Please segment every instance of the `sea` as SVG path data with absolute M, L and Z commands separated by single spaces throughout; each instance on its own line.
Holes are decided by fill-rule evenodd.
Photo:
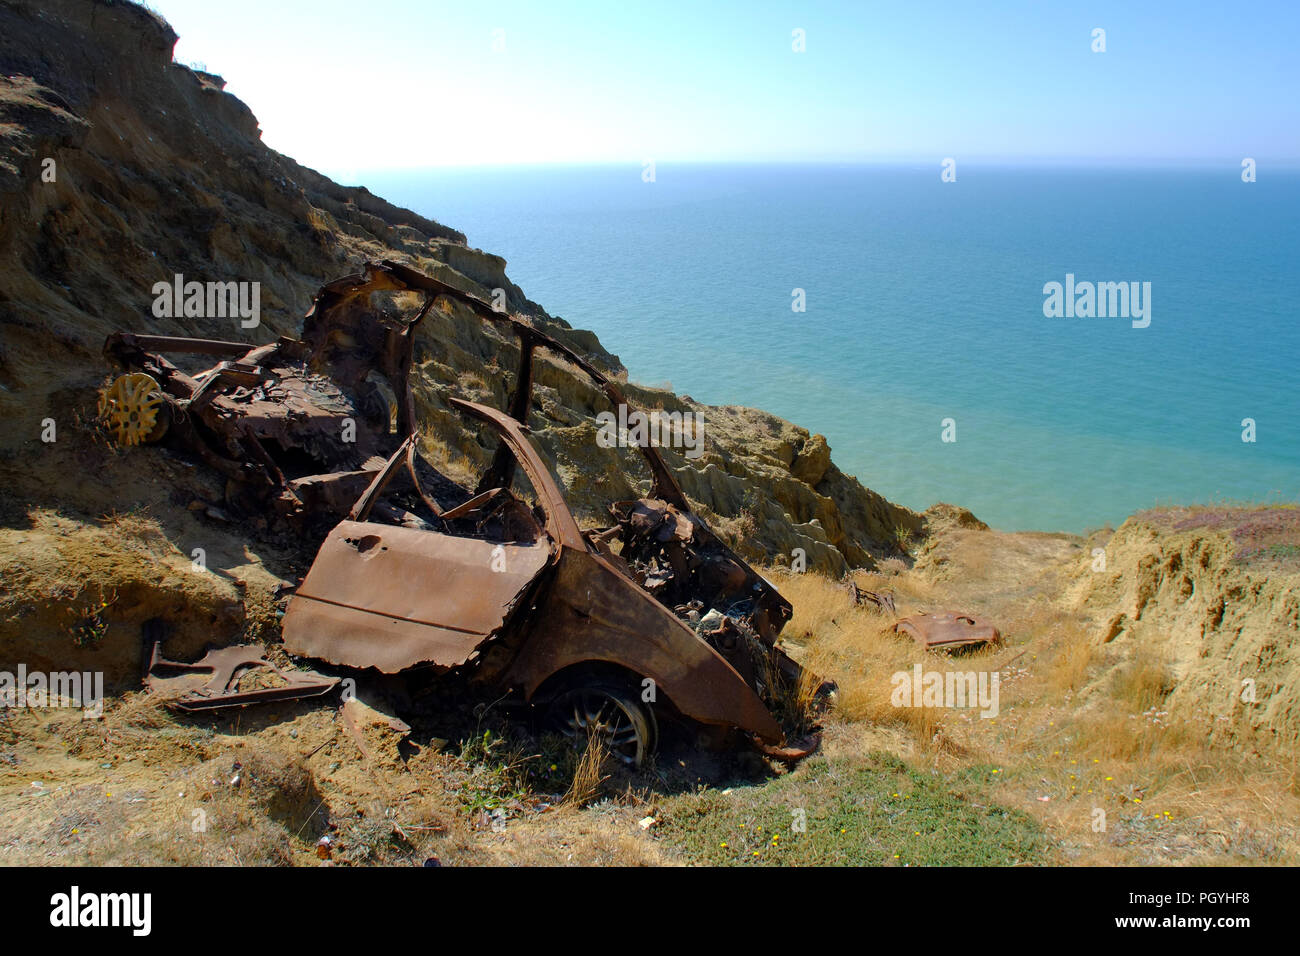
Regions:
M 962 505 L 998 529 L 1082 532 L 1116 524 L 1140 508 L 1186 504 L 1294 502 L 1300 494 L 1300 173 L 1259 167 L 1248 183 L 1240 166 L 1172 167 L 953 165 L 946 177 L 940 163 L 837 165 L 658 164 L 352 171 L 348 177 L 391 201 L 465 232 L 471 245 L 507 258 L 509 277 L 552 314 L 594 332 L 627 365 L 632 381 L 670 387 L 705 404 L 757 406 L 827 437 L 838 467 L 895 502 L 920 510 L 939 500 Z

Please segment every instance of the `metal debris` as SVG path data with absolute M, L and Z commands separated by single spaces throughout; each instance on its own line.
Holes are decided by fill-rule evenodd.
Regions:
M 849 580 L 847 586 L 854 606 L 869 604 L 873 606 L 882 613 L 896 614 L 896 608 L 893 594 L 889 592 L 874 592 L 857 586 L 853 581 Z
M 164 659 L 161 654 L 161 641 L 154 641 L 145 682 L 152 692 L 164 695 L 174 692 L 178 681 L 190 675 L 211 675 L 203 685 L 169 701 L 175 707 L 188 711 L 199 711 L 266 702 L 292 700 L 323 695 L 335 687 L 340 680 L 310 671 L 283 671 L 264 657 L 265 649 L 256 645 L 235 645 L 213 650 L 196 663 L 185 663 Z M 269 668 L 283 684 L 240 691 L 240 679 L 257 668 Z
M 282 619 L 286 650 L 349 668 L 460 674 L 486 693 L 509 693 L 548 712 L 553 726 L 575 735 L 598 731 L 621 759 L 639 765 L 655 747 L 660 720 L 711 728 L 717 740 L 738 736 L 779 759 L 795 760 L 816 748 L 818 736 L 800 690 L 807 685 L 802 669 L 777 643 L 793 608 L 779 593 L 715 535 L 693 509 L 655 446 L 637 445 L 652 478 L 644 498 L 610 503 L 611 525 L 583 532 L 527 432 L 536 351 L 547 351 L 582 371 L 615 408 L 629 404 L 619 388 L 584 357 L 524 320 L 495 310 L 482 299 L 390 260 L 323 286 L 306 318 L 302 337 L 252 349 L 240 344 L 116 333 L 104 350 L 134 374 L 145 373 L 158 384 L 115 385 L 109 394 L 160 397 L 158 420 L 140 440 L 173 442 L 192 451 L 229 478 L 225 505 L 240 514 L 286 518 L 304 528 L 325 519 L 333 524 Z M 431 308 L 448 298 L 517 335 L 520 355 L 508 412 L 452 397 L 446 402 L 496 436 L 497 451 L 472 493 L 449 482 L 420 456 L 410 379 L 415 329 Z M 410 319 L 395 319 L 369 306 L 374 292 L 419 292 L 423 304 Z M 162 358 L 164 350 L 209 354 L 223 361 L 191 377 Z M 345 418 L 357 424 L 353 442 L 340 439 Z M 834 686 L 821 683 L 817 695 L 824 701 Z
M 947 612 L 913 615 L 897 622 L 894 627 L 895 633 L 906 633 L 927 649 L 945 649 L 1001 642 L 1000 631 L 994 626 L 963 612 L 949 611 Z
M 187 450 L 227 478 L 226 505 L 239 513 L 299 522 L 314 517 L 340 517 L 396 445 L 414 430 L 414 412 L 408 384 L 415 330 L 433 304 L 437 292 L 429 291 L 421 308 L 407 320 L 374 313 L 368 306 L 372 292 L 396 289 L 382 268 L 331 282 L 322 287 L 304 321 L 302 340 L 286 338 L 264 346 L 182 337 L 115 332 L 105 340 L 104 354 L 127 371 L 100 394 L 100 416 L 116 440 L 126 445 L 161 442 Z M 191 376 L 163 356 L 180 353 L 220 358 L 216 365 Z M 393 407 L 390 396 L 405 396 Z

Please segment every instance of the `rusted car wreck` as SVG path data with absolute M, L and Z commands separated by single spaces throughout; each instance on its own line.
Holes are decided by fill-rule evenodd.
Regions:
M 777 643 L 791 604 L 712 532 L 692 508 L 656 447 L 639 445 L 652 484 L 643 498 L 610 503 L 608 526 L 582 530 L 528 433 L 535 353 L 543 349 L 581 369 L 616 408 L 627 404 L 619 387 L 579 353 L 522 319 L 498 311 L 474 295 L 397 263 L 386 260 L 323 286 L 304 322 L 303 337 L 260 347 L 119 333 L 109 337 L 105 352 L 129 370 L 100 400 L 103 419 L 125 443 L 166 440 L 190 450 L 227 476 L 227 506 L 249 514 L 271 514 L 302 530 L 333 524 L 283 616 L 283 642 L 290 653 L 340 666 L 393 674 L 418 669 L 460 674 L 486 694 L 508 692 L 546 714 L 553 727 L 577 738 L 597 733 L 621 760 L 639 765 L 655 748 L 662 720 L 692 727 L 717 744 L 741 738 L 777 759 L 799 759 L 817 746 L 811 715 L 832 687 L 812 679 Z M 507 412 L 451 396 L 445 401 L 496 436 L 497 450 L 472 492 L 448 480 L 422 458 L 409 379 L 416 327 L 445 296 L 517 335 L 520 357 Z M 396 319 L 369 306 L 374 292 L 416 292 L 424 299 L 412 316 Z M 210 370 L 188 376 L 161 356 L 165 350 L 185 350 L 224 358 Z

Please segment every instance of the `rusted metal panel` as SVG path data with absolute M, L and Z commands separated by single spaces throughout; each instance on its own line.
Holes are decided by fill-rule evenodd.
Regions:
M 768 741 L 781 741 L 784 732 L 757 695 L 723 657 L 669 611 L 598 555 L 584 550 L 564 549 L 553 581 L 537 601 L 537 613 L 530 616 L 528 638 L 505 678 L 506 683 L 519 685 L 530 698 L 546 678 L 566 668 L 595 661 L 616 664 L 654 682 L 654 686 L 680 713 L 703 723 L 730 726 L 751 732 Z
M 320 475 L 313 475 L 288 481 L 288 485 L 295 495 L 307 508 L 320 513 L 333 514 L 346 514 L 359 495 L 363 493 L 375 474 L 375 470 L 359 470 Z
M 119 332 L 110 337 L 110 342 L 119 343 L 119 347 L 136 349 L 142 351 L 179 352 L 191 354 L 224 355 L 229 356 L 244 356 L 249 350 L 249 346 L 245 344 L 187 337 L 124 333 Z
M 897 633 L 907 634 L 926 648 L 949 648 L 999 642 L 1001 638 L 999 630 L 991 624 L 963 612 L 948 611 L 937 613 L 912 615 L 897 622 L 894 629 Z
M 285 647 L 292 653 L 357 668 L 375 667 L 388 674 L 422 663 L 451 668 L 465 663 L 484 640 L 500 628 L 519 596 L 547 563 L 551 552 L 545 541 L 529 545 L 504 544 L 370 522 L 342 521 L 330 534 L 288 608 L 283 623 Z
M 155 693 L 166 694 L 189 686 L 188 691 L 168 701 L 172 706 L 189 711 L 213 710 L 227 707 L 321 696 L 339 684 L 339 678 L 329 677 L 310 671 L 284 671 L 265 659 L 265 649 L 256 645 L 235 645 L 213 650 L 193 664 L 168 660 L 161 656 L 160 643 L 154 641 L 145 683 Z M 272 671 L 280 683 L 274 685 L 240 690 L 241 679 L 260 669 Z M 194 686 L 194 675 L 209 677 L 201 686 Z

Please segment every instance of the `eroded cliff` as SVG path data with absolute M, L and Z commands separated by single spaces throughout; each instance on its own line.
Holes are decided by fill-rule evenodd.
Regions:
M 11 462 L 52 452 L 38 440 L 42 420 L 53 418 L 67 433 L 108 370 L 98 354 L 106 334 L 117 329 L 265 342 L 296 332 L 318 286 L 369 259 L 393 258 L 488 297 L 502 289 L 510 311 L 530 317 L 600 366 L 626 378 L 627 371 L 591 332 L 575 330 L 531 300 L 507 278 L 504 259 L 470 247 L 463 234 L 357 188 L 343 187 L 263 145 L 255 116 L 214 77 L 171 61 L 176 35 L 164 21 L 137 4 L 104 0 L 6 1 L 0 5 L 0 255 L 6 280 L 0 292 L 0 404 L 8 421 L 2 444 Z M 802 546 L 811 566 L 836 574 L 894 550 L 900 531 L 918 532 L 924 519 L 866 489 L 834 465 L 824 438 L 759 410 L 705 407 L 666 391 L 631 386 L 628 393 L 647 407 L 704 412 L 706 448 L 696 461 L 667 450 L 687 495 L 753 556 L 776 558 Z M 484 452 L 442 403 L 448 391 L 504 402 L 514 346 L 467 312 L 431 315 L 417 345 L 417 398 L 432 448 L 480 458 Z M 539 377 L 542 395 L 530 423 L 580 515 L 594 519 L 611 495 L 634 490 L 614 451 L 598 447 L 590 420 L 606 401 L 570 369 L 551 363 Z M 153 284 L 180 274 L 189 279 L 261 283 L 261 324 L 245 331 L 229 319 L 155 317 L 150 310 Z M 25 481 L 21 473 L 13 478 L 26 504 L 75 509 L 98 506 L 74 484 Z

